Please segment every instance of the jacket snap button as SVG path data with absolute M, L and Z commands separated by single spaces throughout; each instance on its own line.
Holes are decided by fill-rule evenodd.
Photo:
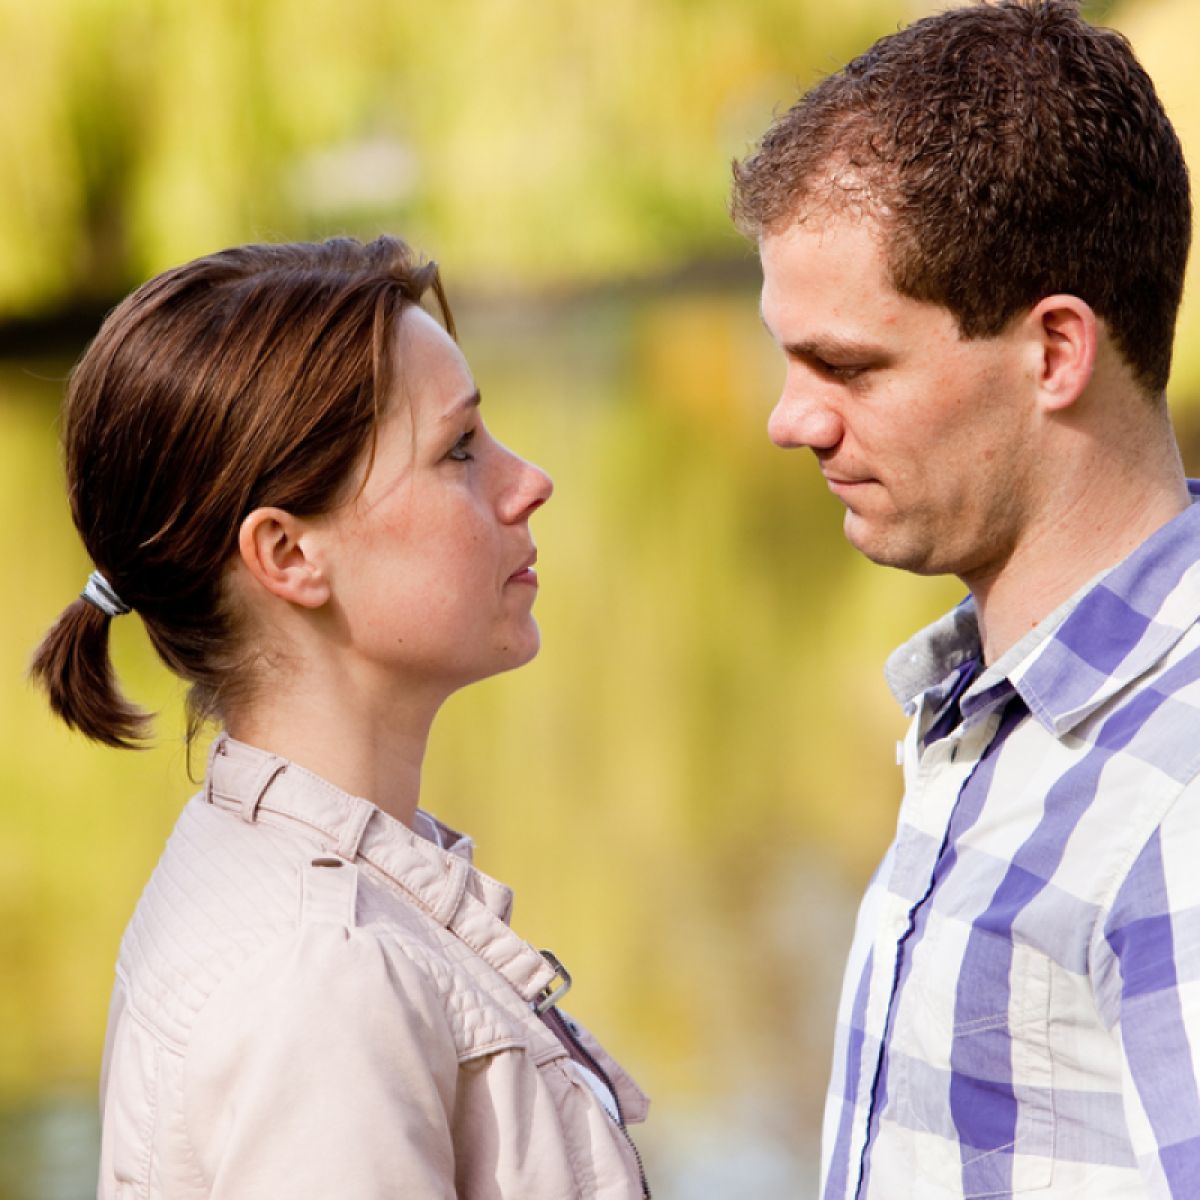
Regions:
M 333 867 L 335 868 L 343 866 L 343 860 L 330 856 L 323 856 L 312 859 L 312 865 L 320 867 Z

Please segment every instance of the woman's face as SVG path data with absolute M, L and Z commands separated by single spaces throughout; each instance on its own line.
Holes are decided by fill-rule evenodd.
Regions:
M 445 691 L 527 662 L 538 652 L 539 634 L 531 610 L 538 589 L 529 517 L 551 495 L 552 482 L 544 472 L 513 454 L 488 433 L 481 418 L 479 393 L 462 353 L 442 328 L 421 309 L 408 308 L 398 323 L 395 360 L 400 368 L 378 432 L 376 452 L 364 485 L 351 501 L 323 519 L 326 567 L 332 590 L 331 617 L 361 683 L 373 677 Z

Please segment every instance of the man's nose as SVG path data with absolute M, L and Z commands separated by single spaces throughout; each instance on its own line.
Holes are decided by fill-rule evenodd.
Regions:
M 769 418 L 767 428 L 769 438 L 775 445 L 785 449 L 807 447 L 814 450 L 829 450 L 834 448 L 843 436 L 843 425 L 841 417 L 837 410 L 816 393 L 802 393 L 797 389 L 786 387 Z

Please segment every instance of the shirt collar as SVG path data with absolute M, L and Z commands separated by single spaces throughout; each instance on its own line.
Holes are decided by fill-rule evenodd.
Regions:
M 1156 665 L 1200 617 L 1200 483 L 1189 481 L 1192 505 L 1152 535 L 1119 564 L 1095 577 L 978 677 L 962 699 L 964 721 L 978 719 L 1017 692 L 1038 721 L 1055 736 L 1063 736 L 1113 696 Z M 982 653 L 974 600 L 969 598 L 900 647 L 888 660 L 886 675 L 892 691 L 911 714 L 920 695 L 947 686 L 949 678 L 964 661 Z

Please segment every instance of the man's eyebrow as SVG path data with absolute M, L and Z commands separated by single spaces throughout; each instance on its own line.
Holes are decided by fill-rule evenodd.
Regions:
M 829 335 L 795 342 L 784 343 L 782 347 L 785 352 L 796 357 L 836 361 L 847 360 L 853 361 L 873 359 L 883 356 L 883 348 L 875 344 Z
M 788 355 L 803 358 L 836 359 L 844 358 L 852 360 L 878 358 L 885 354 L 883 347 L 868 342 L 858 341 L 833 334 L 827 334 L 799 341 L 781 343 L 781 347 Z M 771 336 L 776 337 L 760 308 L 759 316 L 761 322 Z
M 481 393 L 477 388 L 473 393 L 456 403 L 440 416 L 439 421 L 445 423 L 449 423 L 457 419 L 466 410 L 479 407 L 482 401 Z

